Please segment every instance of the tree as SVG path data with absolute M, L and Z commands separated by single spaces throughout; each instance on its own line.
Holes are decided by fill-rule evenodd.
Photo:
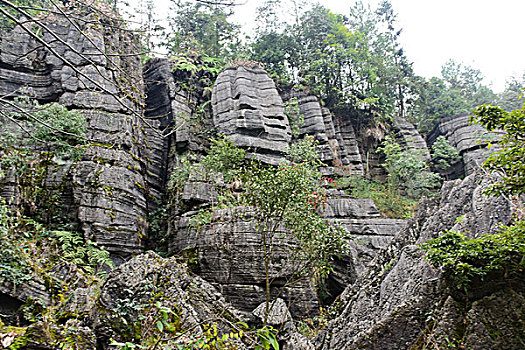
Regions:
M 228 56 L 231 47 L 238 35 L 239 26 L 229 22 L 228 18 L 233 14 L 231 6 L 226 6 L 219 2 L 208 2 L 186 3 L 188 2 L 175 5 L 175 13 L 170 19 L 170 29 L 165 36 L 165 44 L 172 54 L 177 54 L 184 53 L 188 51 L 194 51 L 200 54 L 205 54 L 212 57 L 220 58 Z
M 477 106 L 471 120 L 485 127 L 490 131 L 505 130 L 499 143 L 501 149 L 489 156 L 483 166 L 490 171 L 501 173 L 502 178 L 491 186 L 489 192 L 498 195 L 515 195 L 519 196 L 525 194 L 525 106 L 519 109 L 508 112 L 501 107 L 489 105 Z
M 513 77 L 509 78 L 506 82 L 505 90 L 497 96 L 497 101 L 495 104 L 507 111 L 511 111 L 513 110 L 520 109 L 523 103 L 522 99 L 525 87 L 525 72 L 522 77 Z
M 444 171 L 448 169 L 453 164 L 458 161 L 460 157 L 459 153 L 455 147 L 451 146 L 447 139 L 441 135 L 436 140 L 432 146 L 432 160 L 436 169 L 440 171 Z
M 378 10 L 374 12 L 359 2 L 352 9 L 349 17 L 333 13 L 318 3 L 297 17 L 296 23 L 288 24 L 280 22 L 276 16 L 275 1 L 267 1 L 260 11 L 269 14 L 263 21 L 253 44 L 253 59 L 258 60 L 265 64 L 275 76 L 280 76 L 279 80 L 305 86 L 324 101 L 328 107 L 335 111 L 347 109 L 366 108 L 382 115 L 404 114 L 409 100 L 411 81 L 413 77 L 411 65 L 404 55 L 398 40 L 401 31 L 395 27 L 396 17 L 389 2 L 383 2 Z
M 419 95 L 415 102 L 414 107 L 410 112 L 409 120 L 418 125 L 418 129 L 421 133 L 425 134 L 431 131 L 435 124 L 441 119 L 455 115 L 469 113 L 477 106 L 481 104 L 492 103 L 497 97 L 491 89 L 486 86 L 482 85 L 483 77 L 480 71 L 469 66 L 466 66 L 451 59 L 444 64 L 441 71 L 442 73 L 442 78 L 433 77 L 427 81 L 421 78 L 416 83 L 416 87 L 419 92 Z
M 320 175 L 316 169 L 312 169 L 308 163 L 291 163 L 285 162 L 276 168 L 254 163 L 244 176 L 245 191 L 244 196 L 245 202 L 253 208 L 255 213 L 254 218 L 256 229 L 262 240 L 265 274 L 265 322 L 271 308 L 271 286 L 275 276 L 271 269 L 271 260 L 272 252 L 275 248 L 275 241 L 280 231 L 285 230 L 291 235 L 293 248 L 290 253 L 296 276 L 310 276 L 320 278 L 324 278 L 331 268 L 330 263 L 331 258 L 346 252 L 346 235 L 343 229 L 337 225 L 329 223 L 318 214 L 324 203 L 326 195 L 319 185 Z M 287 284 L 293 283 L 290 279 Z
M 399 189 L 404 188 L 410 197 L 417 197 L 426 194 L 438 185 L 440 177 L 439 175 L 428 171 L 428 165 L 420 159 L 420 155 L 416 152 L 412 150 L 403 150 L 399 144 L 391 137 L 387 136 L 377 151 L 385 155 L 385 162 L 382 166 L 388 171 L 388 184 L 394 196 L 398 193 Z

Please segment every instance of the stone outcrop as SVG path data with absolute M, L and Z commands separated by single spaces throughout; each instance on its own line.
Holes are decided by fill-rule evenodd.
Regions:
M 448 182 L 443 186 L 441 199 L 423 201 L 416 216 L 375 258 L 370 268 L 345 290 L 341 297 L 344 310 L 316 339 L 318 349 L 353 348 L 378 349 L 408 349 L 421 340 L 428 340 L 438 344 L 456 338 L 455 330 L 462 325 L 467 325 L 464 335 L 468 344 L 486 344 L 480 348 L 493 349 L 503 348 L 516 349 L 520 347 L 520 338 L 509 339 L 503 334 L 522 334 L 522 330 L 514 328 L 524 320 L 511 309 L 498 309 L 499 313 L 487 310 L 485 304 L 492 299 L 496 305 L 508 302 L 508 298 L 518 301 L 524 299 L 520 287 L 509 287 L 481 285 L 472 304 L 468 304 L 467 309 L 458 310 L 458 305 L 465 305 L 465 301 L 448 290 L 440 272 L 423 259 L 424 253 L 418 248 L 418 244 L 435 237 L 444 230 L 458 230 L 474 236 L 495 231 L 499 223 L 508 223 L 511 216 L 510 203 L 502 198 L 488 198 L 481 192 L 490 179 L 483 179 L 476 173 L 461 181 Z
M 368 265 L 376 256 L 380 250 L 386 248 L 397 233 L 406 225 L 407 221 L 400 219 L 390 219 L 381 217 L 372 199 L 359 199 L 353 198 L 342 191 L 331 189 L 328 193 L 327 201 L 322 216 L 340 225 L 347 230 L 351 238 L 349 255 L 337 258 L 334 262 L 334 270 L 327 279 L 328 288 L 334 297 L 340 294 L 347 285 L 355 281 L 365 270 Z
M 169 252 L 189 255 L 194 263 L 195 270 L 201 277 L 215 285 L 237 309 L 249 314 L 265 299 L 265 282 L 266 278 L 262 235 L 258 233 L 254 223 L 252 211 L 247 207 L 237 207 L 232 209 L 220 209 L 215 211 L 212 216 L 204 220 L 197 212 L 189 212 L 176 219 L 169 242 Z M 271 288 L 272 296 L 279 296 L 287 302 L 293 315 L 299 317 L 315 314 L 318 307 L 316 292 L 308 280 L 294 278 L 296 263 L 293 259 L 293 241 L 284 230 L 275 233 L 273 250 L 271 254 L 271 266 L 268 276 L 272 281 Z
M 142 116 L 143 97 L 142 66 L 140 58 L 135 55 L 135 38 L 127 31 L 118 28 L 118 21 L 102 13 L 84 7 L 76 12 L 75 20 L 71 22 L 63 16 L 57 15 L 39 18 L 47 26 L 40 35 L 31 36 L 19 26 L 7 33 L 3 33 L 0 45 L 0 93 L 8 100 L 24 96 L 41 102 L 57 102 L 84 115 L 87 121 L 87 131 L 86 138 L 92 141 L 91 146 L 86 148 L 81 160 L 64 166 L 62 162 L 55 163 L 49 173 L 53 174 L 52 184 L 64 184 L 62 199 L 65 215 L 80 227 L 86 238 L 91 238 L 111 251 L 116 260 L 142 250 L 141 238 L 145 235 L 147 208 L 147 183 L 145 177 L 147 162 L 144 129 L 145 125 Z M 1 195 L 16 203 L 21 191 L 14 188 L 19 181 L 10 177 L 0 180 L 4 184 Z
M 295 119 L 302 122 L 298 123 L 298 133 L 297 138 L 303 138 L 307 135 L 313 136 L 318 143 L 317 150 L 319 154 L 319 159 L 326 165 L 320 170 L 325 174 L 330 175 L 336 173 L 348 175 L 364 175 L 361 155 L 357 143 L 357 139 L 352 124 L 348 121 L 337 120 L 328 108 L 321 106 L 319 99 L 300 90 L 293 89 L 288 93 L 284 95 L 288 103 L 295 100 L 299 111 L 291 111 L 291 113 L 299 113 L 302 117 L 295 116 Z
M 455 178 L 468 175 L 474 172 L 487 158 L 492 153 L 498 150 L 497 145 L 493 145 L 490 149 L 488 144 L 498 144 L 499 137 L 496 133 L 488 131 L 479 125 L 470 123 L 470 116 L 466 114 L 462 114 L 441 119 L 427 137 L 430 148 L 439 136 L 444 136 L 452 146 L 457 149 L 462 159 L 459 165 L 452 170 L 450 177 Z
M 429 149 L 423 137 L 419 133 L 417 129 L 414 125 L 407 121 L 401 118 L 395 118 L 393 125 L 393 130 L 396 134 L 396 140 L 400 145 L 403 149 L 408 150 L 414 152 L 419 155 L 420 160 L 427 162 L 431 160 Z
M 278 164 L 288 146 L 291 139 L 291 133 L 288 119 L 284 112 L 283 102 L 276 89 L 275 84 L 268 74 L 257 66 L 240 65 L 227 68 L 218 76 L 214 86 L 212 96 L 213 120 L 218 132 L 227 136 L 237 145 L 247 149 L 252 156 L 267 163 Z
M 142 312 L 148 312 L 132 305 L 144 305 L 152 302 L 152 297 L 163 306 L 178 314 L 181 331 L 190 330 L 189 335 L 196 337 L 203 335 L 203 327 L 212 323 L 217 325 L 219 332 L 229 332 L 236 323 L 246 321 L 236 309 L 226 302 L 220 292 L 203 279 L 188 272 L 185 267 L 179 264 L 176 258 L 165 259 L 151 252 L 136 257 L 112 271 L 101 288 L 99 298 L 90 304 L 81 298 L 71 302 L 83 308 L 91 309 L 88 324 L 96 332 L 98 343 L 106 345 L 102 348 L 108 348 L 110 338 L 117 340 L 122 331 L 118 327 L 126 327 L 127 323 L 140 322 L 138 315 Z M 188 338 L 181 337 L 181 345 Z

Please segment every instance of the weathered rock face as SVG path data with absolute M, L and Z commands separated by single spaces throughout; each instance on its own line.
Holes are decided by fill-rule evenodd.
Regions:
M 460 230 L 473 236 L 494 231 L 499 223 L 508 223 L 511 216 L 510 204 L 504 198 L 487 198 L 480 192 L 489 183 L 489 179 L 483 179 L 476 173 L 462 181 L 448 182 L 443 186 L 441 199 L 421 202 L 418 214 L 393 240 L 391 244 L 379 253 L 368 270 L 345 290 L 341 298 L 345 310 L 317 338 L 317 349 L 363 348 L 368 349 L 407 349 L 416 344 L 419 339 L 433 339 L 438 344 L 457 337 L 454 330 L 463 325 L 467 325 L 465 334 L 470 344 L 486 344 L 481 348 L 493 349 L 504 348 L 517 349 L 521 347 L 519 339 L 510 340 L 501 334 L 522 334 L 522 330 L 515 328 L 524 318 L 511 309 L 492 312 L 486 309 L 488 300 L 493 300 L 495 306 L 504 303 L 511 297 L 515 300 L 523 300 L 523 293 L 495 286 L 486 288 L 477 301 L 465 310 L 458 311 L 458 305 L 466 305 L 456 296 L 449 294 L 439 272 L 426 262 L 417 244 L 437 236 L 444 230 Z M 484 331 L 493 326 L 499 331 Z M 435 317 L 435 321 L 429 321 L 428 315 Z M 501 347 L 508 343 L 510 347 Z M 461 216 L 463 220 L 455 220 Z
M 396 133 L 396 139 L 402 148 L 408 150 L 412 151 L 419 155 L 420 159 L 423 161 L 431 161 L 429 150 L 425 141 L 418 131 L 414 125 L 407 121 L 401 118 L 395 118 L 393 125 L 394 132 Z
M 247 149 L 255 158 L 271 164 L 278 164 L 290 142 L 291 138 L 290 125 L 284 111 L 282 99 L 277 92 L 274 82 L 265 71 L 257 67 L 249 67 L 245 65 L 241 65 L 234 67 L 229 67 L 220 74 L 216 80 L 212 95 L 213 120 L 218 132 L 227 136 L 237 145 Z
M 217 209 L 210 218 L 201 224 L 198 213 L 190 212 L 177 219 L 174 226 L 169 249 L 170 253 L 184 253 L 190 255 L 195 264 L 195 270 L 201 277 L 217 286 L 227 298 L 237 308 L 249 315 L 265 298 L 265 285 L 266 277 L 262 236 L 256 229 L 252 211 L 247 207 L 239 207 L 232 209 Z M 317 311 L 318 303 L 315 289 L 307 280 L 294 278 L 298 263 L 293 260 L 293 241 L 285 231 L 277 231 L 274 238 L 274 247 L 270 257 L 271 261 L 268 276 L 271 281 L 271 293 L 274 297 L 279 296 L 290 304 L 291 312 L 296 316 L 314 315 Z
M 341 191 L 332 189 L 328 191 L 328 196 L 323 216 L 331 221 L 339 224 L 348 231 L 351 238 L 349 255 L 340 257 L 334 261 L 334 270 L 327 279 L 328 288 L 334 297 L 340 294 L 349 284 L 353 282 L 365 271 L 367 266 L 376 256 L 380 250 L 388 246 L 395 235 L 406 225 L 407 221 L 400 219 L 389 219 L 381 217 L 372 199 L 359 199 L 353 198 Z
M 355 133 L 352 124 L 348 121 L 337 120 L 327 107 L 322 107 L 317 97 L 308 94 L 303 91 L 294 89 L 283 95 L 289 102 L 293 99 L 297 100 L 298 112 L 303 118 L 296 117 L 297 120 L 304 120 L 298 126 L 298 133 L 297 138 L 303 138 L 307 135 L 313 136 L 318 143 L 317 150 L 319 154 L 319 158 L 326 166 L 320 170 L 327 175 L 337 173 L 348 175 L 364 175 L 363 171 L 362 158 L 358 147 Z
M 497 143 L 499 136 L 495 133 L 489 132 L 484 128 L 476 124 L 470 124 L 469 115 L 463 114 L 441 119 L 436 126 L 427 137 L 430 148 L 439 136 L 444 136 L 453 147 L 456 147 L 462 158 L 461 164 L 453 169 L 449 176 L 455 178 L 468 175 L 474 172 L 487 158 L 492 153 L 499 149 L 496 147 L 487 148 L 490 143 Z
M 142 66 L 139 57 L 134 55 L 134 37 L 124 30 L 118 30 L 114 19 L 103 14 L 84 8 L 77 13 L 73 22 L 60 15 L 41 18 L 50 30 L 44 30 L 38 40 L 19 27 L 8 33 L 3 33 L 0 45 L 0 92 L 9 99 L 22 95 L 43 102 L 58 102 L 70 109 L 83 113 L 87 120 L 87 138 L 93 142 L 85 151 L 81 160 L 73 164 L 56 163 L 50 171 L 53 175 L 52 184 L 63 184 L 66 215 L 82 229 L 85 237 L 93 239 L 107 248 L 115 256 L 127 256 L 142 249 L 141 237 L 145 235 L 145 223 L 147 207 L 146 195 L 148 186 L 144 175 L 147 163 L 142 113 Z M 12 178 L 1 179 L 2 195 L 16 203 L 19 192 L 16 188 L 18 181 Z
M 81 297 L 71 302 L 83 308 L 91 309 L 88 324 L 97 334 L 97 343 L 104 349 L 109 348 L 110 338 L 117 340 L 122 331 L 118 327 L 124 327 L 134 322 L 148 322 L 139 320 L 138 315 L 148 310 L 133 306 L 158 303 L 178 314 L 181 330 L 190 330 L 189 335 L 198 337 L 203 335 L 203 326 L 211 323 L 216 324 L 219 332 L 229 332 L 237 322 L 246 321 L 236 309 L 226 302 L 220 292 L 202 278 L 191 274 L 173 258 L 164 259 L 151 252 L 137 256 L 111 272 L 100 291 L 100 295 L 96 301 L 86 304 Z M 181 337 L 181 342 L 188 340 Z M 143 325 L 143 329 L 148 328 Z

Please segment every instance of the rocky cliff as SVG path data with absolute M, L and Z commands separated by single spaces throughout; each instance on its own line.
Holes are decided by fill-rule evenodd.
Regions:
M 2 109 L 9 110 L 17 97 L 27 97 L 42 103 L 57 102 L 84 115 L 86 119 L 86 136 L 91 142 L 79 161 L 65 165 L 55 163 L 50 173 L 56 176 L 51 181 L 61 188 L 65 205 L 64 211 L 82 230 L 85 236 L 93 238 L 113 253 L 115 258 L 126 257 L 143 249 L 141 238 L 145 236 L 145 222 L 147 214 L 147 184 L 144 170 L 147 166 L 145 130 L 146 125 L 142 116 L 143 96 L 142 66 L 139 58 L 134 55 L 134 37 L 124 30 L 114 30 L 121 25 L 112 18 L 85 8 L 77 14 L 81 18 L 73 22 L 61 15 L 42 18 L 45 28 L 39 36 L 21 25 L 2 36 L 0 45 Z M 9 176 L 2 179 L 2 195 L 13 203 L 21 203 L 23 191 L 15 168 Z M 2 117 L 3 128 L 8 128 L 10 121 Z M 114 51 L 122 54 L 113 55 Z
M 471 123 L 470 116 L 466 114 L 463 114 L 441 119 L 427 137 L 430 148 L 439 136 L 444 136 L 451 145 L 457 149 L 461 157 L 461 161 L 445 174 L 455 178 L 468 175 L 474 172 L 490 154 L 498 150 L 497 144 L 499 137 L 497 133 L 488 131 L 479 125 Z
M 18 128 L 17 121 L 27 122 L 20 99 L 45 104 L 55 102 L 85 117 L 86 141 L 79 158 L 58 156 L 50 150 L 35 149 L 51 156 L 30 161 L 29 173 L 20 162 L 0 171 L 0 195 L 10 207 L 28 215 L 39 213 L 54 228 L 66 221 L 68 229 L 80 232 L 85 242 L 92 241 L 108 250 L 116 267 L 105 280 L 91 279 L 73 264 L 50 264 L 49 271 L 20 285 L 0 280 L 0 314 L 13 325 L 20 317 L 20 306 L 41 307 L 52 306 L 60 316 L 51 329 L 41 318 L 26 329 L 27 348 L 52 349 L 64 342 L 66 329 L 77 329 L 84 349 L 107 349 L 111 340 L 146 339 L 167 326 L 179 335 L 171 345 L 190 344 L 194 339 L 213 338 L 212 323 L 219 333 L 238 334 L 232 346 L 253 346 L 255 335 L 240 336 L 239 322 L 259 326 L 265 279 L 261 236 L 257 234 L 251 208 L 239 205 L 216 209 L 225 188 L 235 197 L 243 185 L 226 182 L 222 173 L 205 173 L 200 162 L 209 149 L 210 138 L 222 134 L 247 152 L 247 156 L 271 166 L 279 164 L 291 145 L 308 136 L 314 137 L 323 175 L 385 177 L 376 148 L 387 132 L 404 148 L 418 152 L 423 160 L 429 160 L 429 149 L 412 124 L 398 118 L 388 127 L 372 125 L 351 114 L 334 114 L 316 97 L 301 89 L 278 90 L 268 74 L 254 62 L 233 64 L 216 77 L 208 71 L 187 72 L 168 59 L 151 59 L 143 66 L 135 51 L 136 38 L 109 13 L 88 6 L 75 9 L 75 17 L 56 14 L 40 18 L 45 28 L 37 35 L 21 24 L 0 38 L 0 94 L 2 132 L 16 133 L 17 145 L 0 145 L 0 155 L 7 157 L 13 149 L 36 150 L 22 142 L 32 131 Z M 279 317 L 285 315 L 283 343 L 289 348 L 341 349 L 345 348 L 406 349 L 431 340 L 439 345 L 457 336 L 458 328 L 471 348 L 517 348 L 522 338 L 511 338 L 509 334 L 523 335 L 516 325 L 523 323 L 523 315 L 518 314 L 524 299 L 521 285 L 483 286 L 473 299 L 465 300 L 447 289 L 440 272 L 428 265 L 417 245 L 450 228 L 475 234 L 493 231 L 497 224 L 510 221 L 510 204 L 502 198 L 486 198 L 480 193 L 488 180 L 474 174 L 462 180 L 445 183 L 440 199 L 422 201 L 417 216 L 410 221 L 382 217 L 372 199 L 356 199 L 339 189 L 327 189 L 323 217 L 342 226 L 351 236 L 349 253 L 334 259 L 334 269 L 325 282 L 330 301 L 338 297 L 342 311 L 311 344 L 298 334 L 291 318 L 317 316 L 321 301 L 311 279 L 287 283 L 296 276 L 288 252 L 295 242 L 286 230 L 280 231 L 270 258 L 271 295 L 279 298 Z M 465 174 L 471 174 L 486 154 L 486 143 L 477 142 L 484 130 L 467 125 L 466 115 L 442 120 L 430 136 L 430 142 L 442 134 L 461 152 Z M 171 257 L 163 258 L 145 249 L 155 247 Z M 36 198 L 34 189 L 44 189 Z M 513 322 L 500 322 L 505 316 Z
M 468 297 L 449 287 L 443 277 L 442 272 L 432 267 L 424 258 L 424 252 L 419 248 L 419 244 L 437 236 L 445 230 L 458 230 L 472 236 L 495 231 L 500 223 L 505 224 L 511 220 L 511 204 L 503 198 L 486 197 L 481 191 L 491 181 L 475 173 L 462 180 L 446 183 L 443 187 L 440 198 L 422 202 L 417 215 L 395 237 L 392 242 L 379 253 L 370 266 L 354 283 L 349 285 L 341 297 L 343 311 L 316 339 L 316 349 L 425 349 L 429 347 L 445 347 L 449 344 L 459 344 L 470 349 L 520 349 L 523 345 L 523 316 L 521 312 L 523 300 L 523 279 L 512 282 L 503 280 L 493 284 L 479 282 Z

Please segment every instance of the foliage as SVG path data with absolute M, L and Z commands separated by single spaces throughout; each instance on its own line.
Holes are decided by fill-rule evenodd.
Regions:
M 417 199 L 412 198 L 405 196 L 398 192 L 394 193 L 387 184 L 375 181 L 365 179 L 359 176 L 343 177 L 336 179 L 338 188 L 346 190 L 349 194 L 355 198 L 369 198 L 373 200 L 381 215 L 388 218 L 409 219 L 413 217 L 417 208 Z
M 446 277 L 460 289 L 466 289 L 474 279 L 483 280 L 487 275 L 495 273 L 506 279 L 511 278 L 523 278 L 523 271 L 525 267 L 525 221 L 518 221 L 514 226 L 500 226 L 500 232 L 495 234 L 485 234 L 473 239 L 469 239 L 462 233 L 455 231 L 446 231 L 437 238 L 426 242 L 420 246 L 427 251 L 426 258 L 436 267 L 442 267 Z
M 106 273 L 100 270 L 101 267 L 112 267 L 113 265 L 109 257 L 109 253 L 103 249 L 98 247 L 94 242 L 81 238 L 77 233 L 66 231 L 49 231 L 41 224 L 29 218 L 23 216 L 15 210 L 11 209 L 2 201 L 0 205 L 0 243 L 3 248 L 0 254 L 0 277 L 3 281 L 7 281 L 16 284 L 32 279 L 35 274 L 46 274 L 49 269 L 56 265 L 58 261 L 71 262 L 87 273 L 93 275 L 98 272 L 102 276 Z
M 509 111 L 520 109 L 523 105 L 523 93 L 525 90 L 525 73 L 520 77 L 513 77 L 509 78 L 506 82 L 505 90 L 498 95 L 495 105 L 497 105 L 504 109 L 504 110 Z
M 86 128 L 87 122 L 85 116 L 78 112 L 73 110 L 69 110 L 59 103 L 52 103 L 41 105 L 36 102 L 30 102 L 26 100 L 19 101 L 20 107 L 27 111 L 24 113 L 11 113 L 12 118 L 24 129 L 15 131 L 14 126 L 10 129 L 6 128 L 0 132 L 0 138 L 11 145 L 25 145 L 40 150 L 51 151 L 58 157 L 77 159 L 82 155 L 83 151 L 82 146 L 86 144 Z M 26 129 L 30 135 L 25 134 Z M 18 135 L 24 135 L 23 139 Z
M 217 58 L 223 58 L 230 55 L 234 48 L 238 34 L 239 26 L 231 23 L 227 20 L 233 13 L 231 7 L 209 4 L 202 2 L 191 3 L 191 1 L 175 4 L 174 15 L 169 18 L 170 30 L 165 33 L 164 45 L 173 53 L 178 54 L 189 51 L 193 51 Z
M 13 282 L 15 285 L 30 279 L 31 266 L 30 261 L 27 256 L 31 246 L 28 239 L 30 235 L 24 231 L 20 232 L 25 239 L 15 239 L 14 234 L 17 230 L 20 224 L 17 218 L 11 214 L 3 199 L 0 199 L 0 245 L 2 248 L 0 251 L 0 280 Z
M 295 96 L 289 100 L 285 102 L 284 110 L 289 122 L 292 134 L 294 137 L 298 137 L 300 134 L 300 129 L 304 124 L 304 114 L 301 113 L 298 104 L 297 98 Z
M 396 29 L 396 17 L 389 2 L 385 0 L 376 11 L 366 8 L 360 0 L 352 9 L 350 17 L 332 13 L 326 8 L 318 4 L 305 11 L 296 11 L 294 23 L 279 22 L 277 14 L 283 3 L 274 1 L 266 1 L 259 9 L 259 25 L 256 37 L 252 44 L 252 59 L 262 62 L 276 80 L 285 85 L 297 84 L 306 86 L 326 103 L 328 107 L 335 111 L 346 108 L 366 108 L 382 114 L 393 113 L 395 109 L 400 114 L 404 114 L 405 106 L 408 100 L 410 82 L 413 76 L 411 65 L 406 58 L 399 44 L 400 30 Z
M 415 151 L 407 150 L 402 150 L 401 146 L 390 136 L 386 137 L 378 151 L 385 155 L 385 162 L 383 165 L 388 173 L 388 181 L 389 187 L 395 194 L 401 187 L 405 188 L 409 196 L 416 197 L 430 193 L 432 189 L 436 188 L 439 183 L 440 177 L 438 174 L 432 173 L 427 170 L 428 166 Z
M 418 95 L 409 114 L 410 121 L 417 125 L 420 132 L 424 134 L 429 133 L 437 122 L 441 119 L 455 115 L 468 113 L 477 106 L 486 103 L 491 103 L 499 98 L 490 89 L 482 84 L 483 77 L 480 71 L 469 66 L 466 66 L 453 60 L 449 60 L 443 65 L 441 78 L 433 77 L 427 81 L 423 78 L 419 78 L 414 81 L 414 87 L 418 91 Z
M 508 112 L 500 107 L 489 105 L 484 105 L 476 108 L 471 120 L 485 127 L 490 131 L 501 129 L 505 131 L 499 143 L 501 149 L 490 156 L 483 166 L 492 171 L 497 171 L 502 173 L 503 177 L 489 188 L 489 192 L 496 195 L 503 194 L 510 194 L 521 195 L 525 193 L 525 105 L 520 109 Z
M 15 9 L 12 7 L 5 4 L 1 5 L 3 9 L 16 18 L 20 18 L 23 16 L 18 10 L 19 8 L 30 7 L 29 9 L 26 9 L 27 13 L 34 15 L 38 15 L 45 11 L 41 9 L 46 9 L 50 7 L 51 3 L 49 0 L 13 0 L 9 2 L 17 8 Z M 8 30 L 14 28 L 14 22 L 5 16 L 0 14 L 0 29 L 4 30 Z
M 207 170 L 222 173 L 226 181 L 230 182 L 241 173 L 244 164 L 246 155 L 246 151 L 235 146 L 233 142 L 229 140 L 224 136 L 217 139 L 211 139 L 211 146 L 208 154 L 201 159 L 201 163 Z
M 315 337 L 319 332 L 327 326 L 329 322 L 335 318 L 340 315 L 341 310 L 338 309 L 342 306 L 340 302 L 336 302 L 331 305 L 327 307 L 321 307 L 319 311 L 319 315 L 314 317 L 310 318 L 303 319 L 298 321 L 297 327 L 299 333 L 311 339 Z
M 171 172 L 170 178 L 167 184 L 168 190 L 172 192 L 179 193 L 184 189 L 184 186 L 188 180 L 191 172 L 194 168 L 193 163 L 196 159 L 190 155 L 183 155 L 179 158 L 178 165 L 175 171 Z
M 112 268 L 113 264 L 110 258 L 109 252 L 99 247 L 97 243 L 90 240 L 86 240 L 76 233 L 68 231 L 50 231 L 51 237 L 55 239 L 59 242 L 62 253 L 62 259 L 75 264 L 86 271 L 91 274 L 99 273 L 102 277 L 105 276 L 105 272 L 102 268 Z
M 243 177 L 245 189 L 243 198 L 245 203 L 255 209 L 254 219 L 257 231 L 261 236 L 264 253 L 266 288 L 266 305 L 265 316 L 268 315 L 270 299 L 270 253 L 274 246 L 278 232 L 284 228 L 296 239 L 296 246 L 293 250 L 293 258 L 297 271 L 297 275 L 313 274 L 322 279 L 331 270 L 330 261 L 332 256 L 341 254 L 346 251 L 346 233 L 341 227 L 328 222 L 319 215 L 324 206 L 326 195 L 319 185 L 320 176 L 317 170 L 304 163 L 297 164 L 284 162 L 277 168 L 265 166 L 254 162 Z
M 525 221 L 519 217 L 511 226 L 501 226 L 496 234 L 484 234 L 478 237 L 469 239 L 463 233 L 452 231 L 445 232 L 439 237 L 422 244 L 422 248 L 427 251 L 427 258 L 434 266 L 443 268 L 446 277 L 458 287 L 466 290 L 473 280 L 484 280 L 484 278 L 499 279 L 523 278 L 523 270 L 525 266 Z M 525 193 L 525 150 L 523 146 L 525 141 L 525 108 L 508 112 L 501 108 L 489 105 L 484 105 L 477 107 L 471 120 L 484 126 L 491 131 L 498 129 L 502 129 L 506 131 L 500 142 L 501 150 L 490 156 L 484 164 L 487 169 L 502 172 L 502 178 L 487 189 L 486 193 L 498 195 L 515 195 L 520 196 Z
M 286 159 L 293 163 L 302 163 L 307 165 L 315 169 L 322 164 L 319 158 L 316 148 L 318 144 L 314 137 L 310 135 L 306 135 L 304 138 L 293 143 L 286 151 Z
M 460 160 L 460 155 L 456 148 L 451 146 L 447 139 L 443 136 L 439 136 L 436 140 L 432 146 L 432 160 L 436 169 L 443 171 L 449 168 L 453 164 Z

